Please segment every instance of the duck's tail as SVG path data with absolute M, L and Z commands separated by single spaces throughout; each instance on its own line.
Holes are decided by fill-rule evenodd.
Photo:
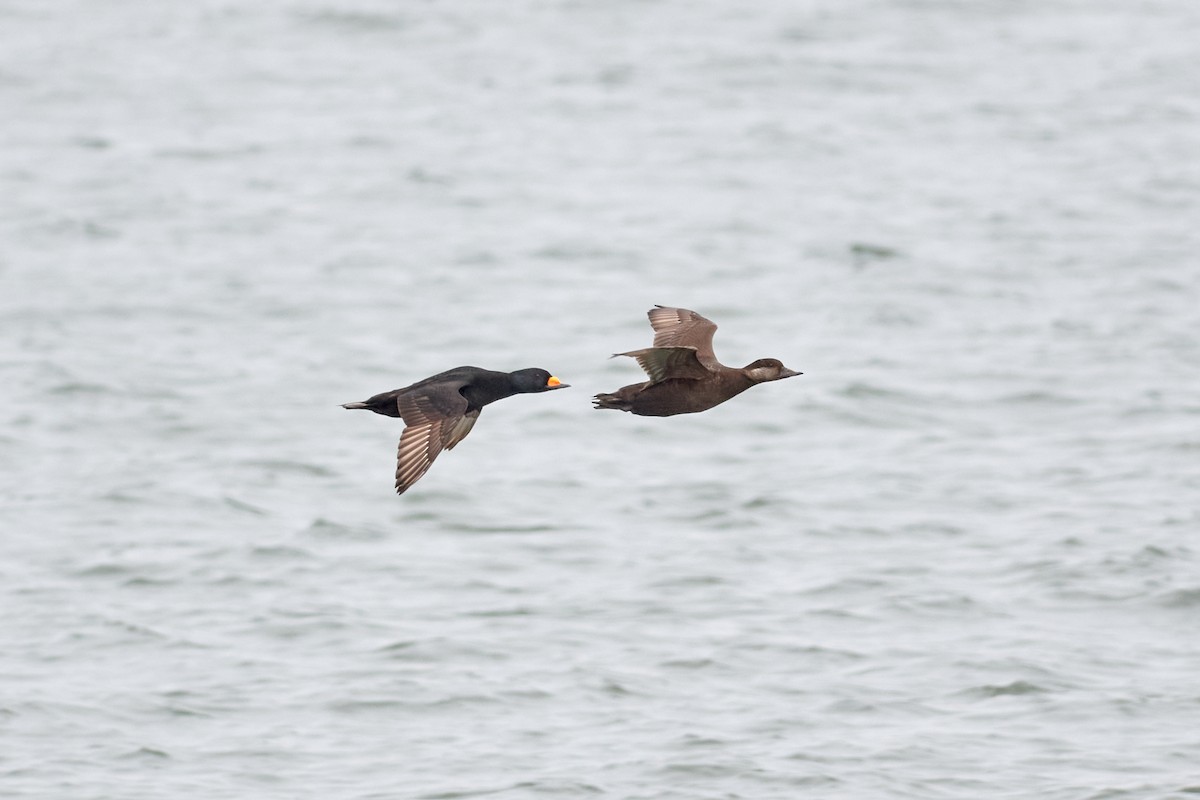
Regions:
M 599 409 L 609 409 L 625 411 L 632 411 L 632 405 L 630 401 L 622 396 L 618 393 L 601 393 L 594 396 L 594 408 Z

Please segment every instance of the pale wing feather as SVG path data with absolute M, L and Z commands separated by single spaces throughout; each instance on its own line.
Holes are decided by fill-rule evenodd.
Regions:
M 437 420 L 430 422 L 406 427 L 401 436 L 398 447 L 397 456 L 396 482 L 395 486 L 397 494 L 402 494 L 426 473 L 442 449 L 442 420 Z
M 447 421 L 442 430 L 442 444 L 446 450 L 450 450 L 469 434 L 478 418 L 481 411 L 477 410 L 462 417 Z
M 712 340 L 717 328 L 716 324 L 691 310 L 679 308 L 657 306 L 648 312 L 648 318 L 655 333 L 654 348 L 690 347 L 696 350 L 696 357 L 701 364 L 716 363 Z
M 617 354 L 634 358 L 647 374 L 653 384 L 669 379 L 687 379 L 696 380 L 710 377 L 712 373 L 699 361 L 695 348 L 687 347 L 654 347 Z
M 401 395 L 398 401 L 401 415 L 406 424 L 398 445 L 395 489 L 400 495 L 425 474 L 443 449 L 450 449 L 465 437 L 470 431 L 478 417 L 478 410 L 470 414 L 460 413 L 447 415 L 446 408 L 447 404 L 457 406 L 457 401 L 439 395 L 440 407 L 434 403 L 434 399 L 422 394 Z M 462 412 L 466 411 L 467 401 L 462 398 Z

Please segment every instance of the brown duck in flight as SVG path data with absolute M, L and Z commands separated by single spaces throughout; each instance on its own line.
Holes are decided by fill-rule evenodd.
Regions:
M 379 414 L 402 418 L 406 426 L 399 441 L 395 487 L 397 494 L 402 494 L 424 475 L 442 450 L 450 450 L 470 432 L 485 405 L 518 393 L 536 393 L 568 387 L 544 369 L 530 368 L 508 373 L 467 366 L 462 366 L 435 375 L 403 388 L 375 395 L 366 401 L 343 404 L 346 409 L 367 409 Z
M 803 374 L 789 369 L 775 358 L 759 359 L 741 368 L 724 367 L 715 357 L 711 344 L 717 325 L 693 311 L 685 309 L 657 306 L 647 313 L 655 334 L 653 347 L 617 354 L 635 358 L 650 378 L 647 382 L 626 386 L 614 392 L 595 395 L 595 408 L 600 409 L 616 409 L 647 416 L 664 416 L 705 411 L 726 401 L 757 384 Z

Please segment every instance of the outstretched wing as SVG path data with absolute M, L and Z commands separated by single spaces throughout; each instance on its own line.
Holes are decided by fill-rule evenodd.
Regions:
M 649 321 L 655 331 L 654 348 L 674 348 L 685 347 L 694 349 L 696 358 L 700 364 L 708 366 L 717 364 L 713 349 L 712 341 L 717 328 L 716 324 L 691 310 L 679 308 L 657 306 L 648 312 Z
M 695 380 L 711 377 L 711 371 L 698 360 L 697 351 L 692 347 L 655 347 L 616 354 L 634 358 L 648 375 L 652 384 L 671 379 Z
M 402 494 L 425 474 L 443 449 L 450 450 L 469 433 L 480 413 L 479 409 L 467 411 L 468 403 L 455 387 L 440 387 L 437 391 L 402 395 L 398 400 L 401 415 L 406 424 L 398 445 L 395 489 L 398 494 Z

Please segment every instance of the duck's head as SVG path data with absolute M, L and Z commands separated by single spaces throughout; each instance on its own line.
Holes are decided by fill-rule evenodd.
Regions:
M 510 373 L 510 380 L 519 393 L 534 393 L 569 387 L 546 370 L 538 368 L 527 368 Z
M 803 373 L 786 368 L 781 361 L 771 358 L 763 358 L 755 361 L 743 368 L 743 372 L 755 383 L 768 382 L 799 375 Z

